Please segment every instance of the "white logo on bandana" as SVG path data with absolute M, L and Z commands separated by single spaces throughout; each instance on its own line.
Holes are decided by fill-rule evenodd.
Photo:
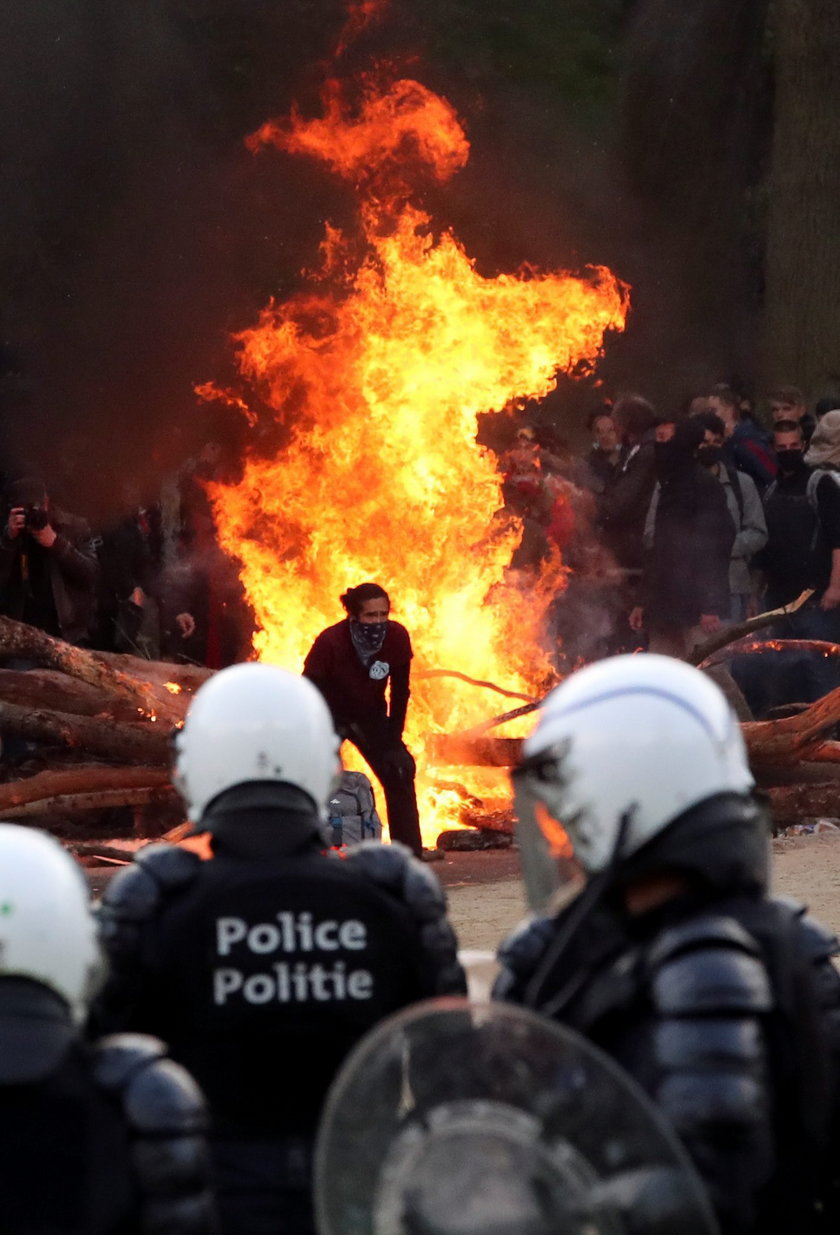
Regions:
M 381 680 L 385 678 L 389 675 L 390 669 L 389 663 L 377 660 L 372 663 L 369 670 L 369 677 L 374 680 Z

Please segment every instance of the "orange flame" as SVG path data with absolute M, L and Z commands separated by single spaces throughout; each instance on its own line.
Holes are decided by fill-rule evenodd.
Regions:
M 180 684 L 168 681 L 164 683 L 165 690 L 174 695 L 177 695 L 181 693 L 183 688 Z
M 598 359 L 606 331 L 623 329 L 628 290 L 606 269 L 594 269 L 584 278 L 534 271 L 484 277 L 450 231 L 434 236 L 428 215 L 406 199 L 410 171 L 422 170 L 443 182 L 467 160 L 468 143 L 452 107 L 416 82 L 404 80 L 378 91 L 368 79 L 354 110 L 332 82 L 321 118 L 266 123 L 248 142 L 253 151 L 270 144 L 321 159 L 360 192 L 361 244 L 328 225 L 320 269 L 307 290 L 262 312 L 256 325 L 237 336 L 239 369 L 274 411 L 288 441 L 278 458 L 248 457 L 240 484 L 210 487 L 221 545 L 241 562 L 241 577 L 257 618 L 256 654 L 297 671 L 316 633 L 342 616 L 336 597 L 347 587 L 374 578 L 392 594 L 393 616 L 410 630 L 419 666 L 452 668 L 529 695 L 539 694 L 554 678 L 542 625 L 547 605 L 563 584 L 564 571 L 557 552 L 538 578 L 516 579 L 507 568 L 521 528 L 511 520 L 494 517 L 500 504 L 497 464 L 475 441 L 477 412 L 503 409 L 516 399 L 543 397 L 554 388 L 558 371 Z M 415 681 L 408 736 L 422 770 L 425 737 L 472 725 L 488 716 L 494 697 L 473 686 L 434 677 Z M 421 818 L 430 839 L 454 810 L 429 791 L 421 801 Z

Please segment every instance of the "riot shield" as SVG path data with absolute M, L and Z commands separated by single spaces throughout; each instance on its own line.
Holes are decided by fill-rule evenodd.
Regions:
M 614 1062 L 576 1034 L 527 1010 L 501 1004 L 471 1004 L 459 998 L 420 1003 L 383 1023 L 361 1041 L 336 1078 L 326 1105 L 316 1152 L 316 1211 L 320 1235 L 714 1235 L 717 1229 L 704 1188 L 670 1128 L 639 1088 Z

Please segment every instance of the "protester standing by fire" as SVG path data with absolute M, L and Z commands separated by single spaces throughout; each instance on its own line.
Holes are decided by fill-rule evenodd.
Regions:
M 412 651 L 409 633 L 402 625 L 389 619 L 390 599 L 384 589 L 376 583 L 364 583 L 350 589 L 340 597 L 348 617 L 319 633 L 306 657 L 303 673 L 317 686 L 328 703 L 339 735 L 354 744 L 379 780 L 384 791 L 391 838 L 408 846 L 418 857 L 423 854 L 415 787 L 416 763 L 402 739 L 410 693 L 409 680 Z M 390 682 L 390 700 L 386 705 L 386 685 Z
M 465 982 L 440 887 L 435 877 L 399 846 L 357 845 L 342 859 L 325 851 L 324 812 L 339 772 L 339 741 L 324 700 L 308 680 L 275 666 L 248 663 L 222 669 L 198 690 L 176 741 L 175 779 L 196 829 L 210 835 L 212 858 L 169 845 L 148 846 L 111 884 L 103 900 L 100 921 L 113 968 L 93 1018 L 98 1031 L 156 1032 L 199 1082 L 211 1106 L 217 1188 L 224 1235 L 312 1235 L 311 1176 L 313 1142 L 322 1104 L 333 1077 L 354 1043 L 379 1020 L 416 1001 L 437 995 L 464 993 Z

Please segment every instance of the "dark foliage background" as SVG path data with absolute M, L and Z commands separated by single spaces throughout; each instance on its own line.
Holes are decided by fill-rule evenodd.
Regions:
M 228 377 L 230 331 L 249 323 L 271 295 L 285 295 L 315 251 L 326 218 L 345 218 L 351 206 L 340 187 L 305 160 L 250 156 L 241 139 L 269 116 L 285 113 L 294 99 L 312 109 L 344 12 L 338 0 L 78 0 L 10 0 L 0 15 L 6 67 L 0 78 L 0 308 L 3 343 L 0 402 L 3 455 L 8 469 L 32 464 L 44 470 L 61 500 L 92 513 L 115 502 L 122 475 L 152 480 L 187 456 L 212 429 L 212 414 L 194 398 L 193 383 Z M 634 387 L 669 407 L 717 380 L 732 379 L 748 387 L 784 377 L 820 394 L 838 367 L 823 336 L 819 357 L 796 352 L 799 373 L 779 372 L 774 339 L 764 336 L 769 187 L 778 219 L 771 233 L 777 249 L 800 224 L 785 204 L 803 199 L 801 177 L 780 178 L 774 86 L 794 29 L 820 22 L 820 54 L 840 49 L 840 6 L 829 0 L 699 0 L 685 7 L 667 0 L 396 0 L 344 56 L 342 74 L 386 58 L 451 99 L 465 122 L 473 153 L 468 167 L 430 203 L 488 273 L 530 262 L 547 267 L 608 263 L 633 286 L 634 311 L 628 334 L 612 343 L 600 372 L 604 390 L 567 383 L 536 414 L 575 438 L 587 408 L 603 394 Z M 837 124 L 820 127 L 821 175 L 808 192 L 840 203 Z M 821 99 L 794 87 L 785 93 L 792 147 Z M 798 309 L 789 276 L 771 317 L 777 341 Z M 801 296 L 809 296 L 808 262 L 832 263 L 831 251 L 802 256 Z M 802 39 L 794 64 L 805 81 L 813 47 Z M 818 228 L 840 236 L 827 207 Z M 822 96 L 840 88 L 820 77 Z M 824 314 L 835 311 L 827 290 Z

